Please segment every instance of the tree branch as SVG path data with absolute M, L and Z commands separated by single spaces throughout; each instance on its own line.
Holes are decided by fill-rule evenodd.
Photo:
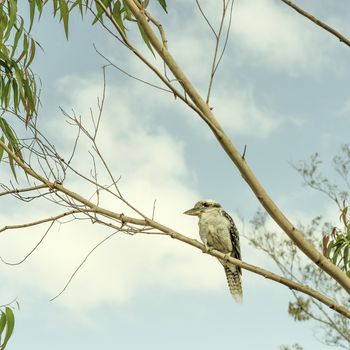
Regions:
M 61 184 L 56 182 L 51 182 L 40 175 L 30 168 L 0 139 L 0 146 L 19 165 L 26 174 L 40 181 L 53 191 L 60 192 L 82 204 L 83 206 L 80 210 L 81 213 L 87 212 L 117 220 L 121 223 L 122 227 L 126 224 L 132 224 L 146 228 L 150 227 L 158 230 L 169 236 L 192 246 L 200 250 L 204 253 L 208 254 L 225 261 L 236 265 L 242 268 L 284 285 L 290 288 L 301 292 L 311 296 L 320 301 L 332 309 L 350 319 L 350 311 L 345 308 L 326 296 L 306 286 L 258 267 L 239 260 L 215 250 L 209 250 L 204 245 L 196 240 L 183 235 L 175 231 L 170 228 L 144 216 L 143 219 L 134 218 L 100 207 L 78 194 L 68 189 Z
M 48 187 L 45 185 L 36 185 L 38 186 L 27 187 L 29 188 L 15 189 L 9 189 L 3 192 L 0 192 L 0 197 L 5 195 L 9 195 L 13 194 L 15 195 L 20 193 L 29 192 L 36 190 L 42 189 Z
M 56 221 L 61 218 L 76 214 L 82 213 L 82 211 L 78 210 L 70 210 L 72 211 L 65 212 L 54 216 L 39 220 L 28 223 L 13 225 L 7 225 L 1 228 L 0 229 L 0 233 L 4 232 L 4 231 L 22 228 L 26 228 L 38 225 L 40 225 L 47 222 L 52 222 Z M 89 212 L 90 211 L 85 209 L 83 213 Z
M 147 36 L 151 44 L 161 57 L 177 79 L 181 82 L 184 89 L 192 101 L 201 112 L 199 115 L 207 124 L 229 157 L 234 163 L 247 183 L 263 206 L 274 220 L 299 248 L 307 256 L 317 265 L 337 281 L 350 294 L 350 280 L 344 272 L 321 254 L 304 236 L 302 232 L 295 227 L 287 218 L 265 190 L 241 155 L 226 134 L 221 126 L 216 119 L 210 108 L 199 94 L 192 84 L 182 71 L 170 53 L 156 36 L 148 22 L 144 14 L 135 4 L 133 0 L 125 0 L 125 1 Z
M 292 8 L 306 18 L 313 22 L 317 25 L 330 33 L 336 37 L 342 42 L 348 46 L 350 47 L 350 40 L 348 39 L 340 33 L 328 25 L 301 8 L 296 5 L 291 1 L 287 0 L 280 0 L 283 2 L 287 5 Z

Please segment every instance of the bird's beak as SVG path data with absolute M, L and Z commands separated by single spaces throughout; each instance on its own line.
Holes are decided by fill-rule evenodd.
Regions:
M 199 212 L 197 208 L 193 208 L 191 209 L 190 209 L 184 212 L 183 214 L 194 216 L 196 216 L 200 213 Z

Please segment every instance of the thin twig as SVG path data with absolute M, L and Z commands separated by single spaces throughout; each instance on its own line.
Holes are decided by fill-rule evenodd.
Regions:
M 5 226 L 0 229 L 0 233 L 6 231 L 6 230 L 10 230 L 22 228 L 26 228 L 34 226 L 40 225 L 47 222 L 56 221 L 60 219 L 61 218 L 80 213 L 82 212 L 78 210 L 70 210 L 72 211 L 65 212 L 54 216 L 39 220 L 27 223 L 14 225 L 9 225 Z M 92 210 L 88 210 L 86 211 L 90 211 Z
M 97 54 L 101 56 L 107 63 L 108 61 L 108 65 L 118 70 L 130 78 L 135 80 L 144 84 L 160 90 L 165 92 L 173 94 L 173 91 L 164 88 L 160 86 L 153 84 L 135 76 L 131 74 L 125 70 L 121 68 L 115 64 L 97 49 L 95 45 L 94 44 L 94 48 Z
M 230 30 L 234 0 L 229 0 L 226 4 L 226 0 L 223 0 L 223 7 L 221 19 L 218 33 L 214 32 L 216 39 L 214 52 L 210 76 L 206 101 L 207 105 L 209 102 L 210 96 L 215 75 L 220 63 L 226 49 Z M 230 10 L 229 23 L 225 38 L 224 45 L 222 49 L 218 60 L 218 53 L 223 27 L 225 21 L 227 8 L 231 2 L 231 6 Z
M 5 264 L 7 265 L 14 266 L 22 264 L 39 246 L 43 241 L 52 227 L 55 221 L 52 221 L 47 229 L 44 234 L 38 242 L 30 251 L 30 252 L 25 255 L 23 259 L 15 263 L 11 263 L 6 261 L 0 256 L 0 260 Z
M 11 190 L 3 191 L 5 192 L 0 192 L 0 197 L 6 195 L 12 194 L 16 194 L 33 191 L 46 188 L 48 187 L 45 185 L 36 185 L 31 187 L 19 189 L 15 188 Z
M 85 263 L 90 256 L 96 249 L 113 236 L 120 231 L 115 231 L 102 240 L 96 245 L 92 248 L 83 260 L 78 266 L 72 274 L 62 290 L 56 295 L 52 298 L 49 300 L 52 301 L 56 299 L 66 290 L 77 273 L 80 269 Z
M 215 30 L 211 24 L 209 20 L 203 10 L 198 0 L 196 0 L 196 3 L 199 10 L 204 19 L 213 33 L 216 38 L 218 37 L 218 36 Z

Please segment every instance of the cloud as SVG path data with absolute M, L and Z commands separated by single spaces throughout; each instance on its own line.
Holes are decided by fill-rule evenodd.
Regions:
M 218 92 L 213 96 L 211 104 L 214 108 L 213 110 L 222 124 L 224 128 L 231 132 L 239 134 L 260 137 L 266 137 L 268 136 L 279 127 L 282 121 L 273 110 L 263 105 L 259 105 L 255 100 L 252 89 L 242 90 L 244 89 L 233 89 L 232 93 L 228 93 L 227 90 Z
M 304 72 L 312 72 L 319 71 L 327 62 L 327 46 L 323 35 L 314 24 L 310 23 L 301 16 L 279 2 L 267 0 L 242 0 L 235 5 L 233 21 L 233 46 L 237 43 L 243 51 L 235 49 L 235 52 L 241 52 L 242 56 L 252 55 L 250 59 L 257 65 L 266 64 L 275 70 L 277 68 L 285 70 L 292 74 L 297 74 L 300 70 Z

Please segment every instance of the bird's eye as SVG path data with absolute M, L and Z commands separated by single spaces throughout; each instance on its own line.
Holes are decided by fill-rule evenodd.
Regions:
M 206 202 L 204 202 L 203 205 L 204 207 L 208 207 L 210 205 Z

